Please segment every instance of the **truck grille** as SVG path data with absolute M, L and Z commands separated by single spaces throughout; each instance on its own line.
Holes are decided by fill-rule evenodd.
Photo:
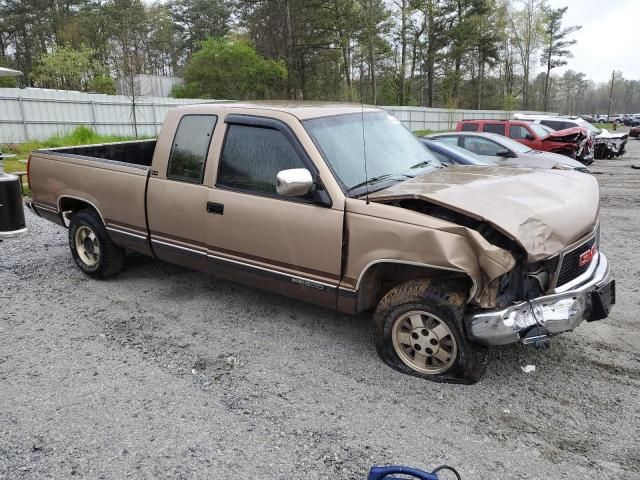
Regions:
M 564 254 L 557 279 L 556 286 L 560 286 L 569 282 L 587 271 L 591 263 L 591 261 L 581 266 L 579 264 L 580 256 L 592 248 L 596 241 L 596 237 L 591 237 L 589 240 L 570 251 Z

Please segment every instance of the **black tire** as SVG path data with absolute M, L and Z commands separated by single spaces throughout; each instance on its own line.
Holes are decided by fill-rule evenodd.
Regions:
M 487 348 L 471 343 L 464 335 L 463 316 L 466 300 L 466 294 L 463 285 L 456 281 L 432 281 L 428 279 L 411 280 L 398 286 L 386 294 L 377 306 L 374 316 L 374 340 L 378 354 L 386 364 L 400 372 L 438 382 L 473 384 L 482 379 L 487 363 Z M 406 315 L 415 311 L 423 311 L 448 327 L 450 334 L 447 341 L 456 341 L 455 360 L 450 357 L 449 361 L 452 362 L 444 372 L 430 373 L 419 370 L 403 359 L 394 346 L 394 326 L 396 322 L 406 321 Z M 443 368 L 449 364 L 445 362 Z
M 123 269 L 124 263 L 124 250 L 113 243 L 100 217 L 94 210 L 88 209 L 77 211 L 71 218 L 69 228 L 69 244 L 72 255 L 76 264 L 84 273 L 93 278 L 104 279 L 119 273 Z M 89 264 L 84 261 L 82 257 L 82 253 L 78 251 L 76 244 L 76 235 L 79 229 L 88 229 L 94 234 L 95 238 L 94 242 L 99 249 L 99 254 L 96 258 L 95 264 Z

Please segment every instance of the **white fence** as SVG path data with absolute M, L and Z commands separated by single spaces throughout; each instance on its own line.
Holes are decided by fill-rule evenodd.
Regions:
M 124 96 L 114 96 L 67 91 L 31 89 L 0 88 L 0 143 L 22 143 L 29 140 L 43 139 L 55 134 L 67 132 L 78 126 L 87 126 L 102 134 L 133 136 L 134 132 L 131 98 Z M 139 135 L 154 136 L 158 133 L 167 111 L 179 105 L 204 102 L 201 100 L 142 97 L 136 100 L 136 122 Z
M 31 140 L 43 139 L 58 133 L 63 133 L 82 125 L 90 127 L 99 133 L 124 136 L 133 136 L 134 132 L 131 97 L 123 96 L 113 96 L 67 91 L 32 89 L 0 88 L 0 143 L 21 143 Z M 384 108 L 396 116 L 412 131 L 421 130 L 441 131 L 454 128 L 457 120 L 479 118 L 504 119 L 510 118 L 510 113 L 501 111 L 453 110 L 434 108 L 389 106 Z M 168 110 L 178 105 L 207 102 L 212 100 L 143 97 L 136 101 L 136 120 L 138 135 L 153 136 L 157 135 Z
M 511 112 L 495 110 L 473 110 L 434 108 L 399 106 L 384 106 L 383 108 L 397 117 L 408 128 L 412 131 L 424 130 L 439 131 L 453 130 L 459 120 L 468 119 L 511 119 L 515 112 Z M 522 111 L 518 113 L 523 113 L 538 114 L 544 112 Z

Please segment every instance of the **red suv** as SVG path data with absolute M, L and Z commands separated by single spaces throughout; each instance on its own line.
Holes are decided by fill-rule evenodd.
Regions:
M 557 131 L 553 131 L 541 125 L 532 122 L 517 120 L 462 120 L 457 123 L 456 131 L 489 132 L 509 137 L 535 150 L 557 153 L 574 158 L 586 165 L 592 164 L 594 156 L 593 142 L 587 131 L 580 127 L 575 127 Z

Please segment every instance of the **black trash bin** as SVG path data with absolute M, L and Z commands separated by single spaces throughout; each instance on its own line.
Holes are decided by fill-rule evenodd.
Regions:
M 4 238 L 8 238 L 26 232 L 26 225 L 21 190 L 21 181 L 18 176 L 4 173 L 0 167 L 0 241 Z

